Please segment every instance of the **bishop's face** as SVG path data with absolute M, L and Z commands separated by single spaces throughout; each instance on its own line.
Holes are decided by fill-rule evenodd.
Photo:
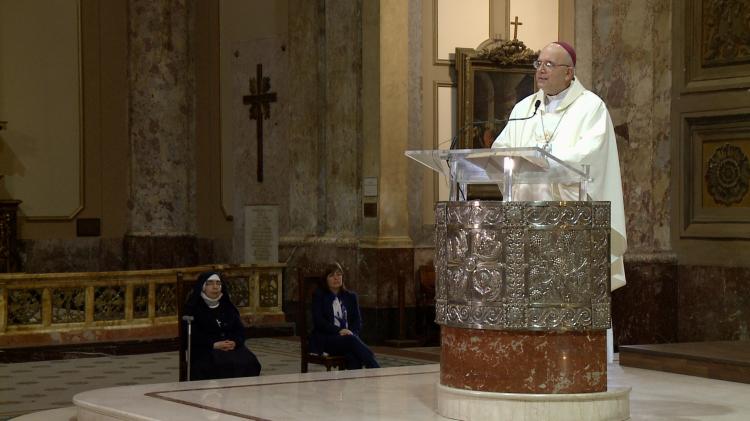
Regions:
M 572 61 L 565 49 L 556 44 L 550 44 L 541 51 L 538 60 L 540 64 L 536 71 L 535 76 L 538 88 L 542 89 L 547 95 L 556 95 L 570 86 L 574 75 L 574 71 L 572 65 Z

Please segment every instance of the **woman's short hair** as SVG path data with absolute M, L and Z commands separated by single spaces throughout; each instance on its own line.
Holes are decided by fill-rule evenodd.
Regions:
M 339 263 L 335 261 L 330 263 L 326 266 L 324 277 L 327 278 L 328 276 L 337 272 L 343 273 L 344 272 L 342 267 L 340 263 Z

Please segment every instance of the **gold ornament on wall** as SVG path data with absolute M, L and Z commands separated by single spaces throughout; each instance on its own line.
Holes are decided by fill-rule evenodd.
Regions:
M 474 59 L 488 60 L 494 63 L 502 65 L 531 65 L 537 59 L 539 52 L 530 49 L 521 41 L 517 39 L 511 40 L 507 40 L 491 39 L 480 44 Z

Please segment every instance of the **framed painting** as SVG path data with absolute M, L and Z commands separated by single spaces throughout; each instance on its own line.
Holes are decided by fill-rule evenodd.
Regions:
M 457 92 L 458 96 L 458 147 L 463 149 L 468 148 L 489 148 L 494 140 L 504 127 L 512 109 L 515 104 L 536 90 L 533 62 L 539 54 L 525 48 L 519 40 L 513 41 L 498 41 L 499 46 L 477 50 L 462 48 L 456 49 L 456 65 L 458 84 Z M 514 48 L 510 51 L 518 51 L 515 55 L 500 54 L 506 50 L 509 43 Z
M 515 104 L 536 91 L 534 62 L 539 54 L 529 49 L 519 40 L 504 41 L 500 40 L 486 40 L 476 49 L 460 48 L 456 49 L 456 67 L 458 103 L 457 112 L 457 149 L 479 149 L 490 148 L 495 139 L 503 129 Z M 501 200 L 502 196 L 498 187 L 493 185 L 468 185 L 467 199 Z

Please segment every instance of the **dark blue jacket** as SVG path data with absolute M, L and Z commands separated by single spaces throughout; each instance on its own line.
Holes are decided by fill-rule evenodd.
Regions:
M 338 335 L 341 328 L 334 325 L 333 304 L 335 296 L 329 289 L 318 289 L 314 292 L 312 302 L 313 328 L 313 335 Z M 355 335 L 359 336 L 362 326 L 362 322 L 357 297 L 355 293 L 349 291 L 341 290 L 338 295 L 339 299 L 344 307 L 346 308 L 347 316 L 348 329 L 352 331 Z

